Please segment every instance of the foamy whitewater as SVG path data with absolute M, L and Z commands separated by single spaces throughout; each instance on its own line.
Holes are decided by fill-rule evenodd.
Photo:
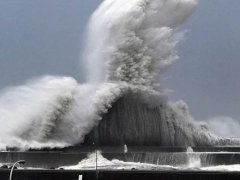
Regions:
M 71 166 L 69 166 L 59 167 L 68 170 L 78 169 L 85 170 L 96 170 L 96 165 L 98 170 L 110 169 L 113 170 L 134 170 L 155 171 L 170 171 L 174 170 L 183 171 L 213 171 L 217 172 L 219 171 L 224 172 L 228 171 L 229 172 L 239 172 L 240 170 L 240 164 L 230 165 L 223 165 L 215 166 L 203 167 L 199 164 L 199 160 L 195 157 L 195 159 L 190 159 L 190 162 L 186 164 L 182 164 L 181 166 L 161 165 L 152 164 L 136 162 L 126 162 L 115 159 L 111 160 L 111 161 L 107 159 L 102 156 L 101 152 L 97 151 L 90 154 L 89 154 L 87 158 L 82 160 L 79 164 Z M 96 157 L 97 159 L 97 164 L 96 161 Z M 196 156 L 195 153 L 194 156 Z
M 187 110 L 187 106 L 183 102 L 173 103 L 167 103 L 166 92 L 159 82 L 160 77 L 178 57 L 176 47 L 179 42 L 183 37 L 183 33 L 178 33 L 176 28 L 180 25 L 191 15 L 197 4 L 197 0 L 105 0 L 93 14 L 89 23 L 87 31 L 86 50 L 84 51 L 85 63 L 88 68 L 88 83 L 84 84 L 80 84 L 70 77 L 59 77 L 49 76 L 37 78 L 28 82 L 22 86 L 8 88 L 1 91 L 0 100 L 0 149 L 5 149 L 8 147 L 17 147 L 22 149 L 50 147 L 62 147 L 83 143 L 85 135 L 89 133 L 101 120 L 103 114 L 107 113 L 113 104 L 115 102 L 126 94 L 132 92 L 140 95 L 139 98 L 145 99 L 150 106 L 155 106 L 164 102 L 170 110 L 166 109 L 166 111 L 173 112 L 179 122 L 168 121 L 180 128 L 185 134 L 193 146 L 195 138 L 213 145 L 220 144 L 219 140 L 225 144 L 238 142 L 237 140 L 233 141 L 229 139 L 225 141 L 211 133 L 206 126 L 194 124 L 192 119 Z

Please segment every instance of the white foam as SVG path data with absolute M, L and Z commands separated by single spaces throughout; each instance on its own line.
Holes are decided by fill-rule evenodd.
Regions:
M 152 164 L 142 163 L 130 162 L 126 162 L 115 159 L 111 161 L 107 159 L 102 156 L 101 152 L 97 151 L 98 152 L 94 152 L 88 155 L 88 157 L 80 162 L 76 165 L 70 166 L 60 167 L 62 168 L 70 170 L 71 169 L 95 170 L 97 166 L 97 169 L 122 170 L 130 170 L 134 169 L 139 170 L 151 170 L 155 169 L 170 170 L 179 169 L 178 167 L 168 166 L 169 165 L 164 166 L 160 166 Z
M 115 159 L 110 161 L 102 156 L 101 152 L 97 151 L 92 153 L 88 155 L 88 157 L 80 162 L 76 165 L 71 166 L 67 166 L 61 167 L 67 170 L 79 170 L 77 169 L 86 170 L 94 170 L 98 169 L 99 170 L 103 169 L 112 170 L 137 170 L 154 171 L 166 171 L 164 170 L 171 171 L 177 170 L 180 171 L 208 171 L 225 172 L 227 171 L 232 172 L 237 171 L 235 172 L 240 172 L 240 166 L 239 164 L 229 165 L 223 165 L 206 167 L 196 166 L 185 165 L 179 166 L 159 165 L 145 163 L 131 162 L 126 162 Z
M 123 81 L 141 88 L 159 88 L 159 76 L 178 58 L 176 49 L 175 48 L 182 36 L 175 31 L 177 26 L 183 22 L 192 12 L 197 4 L 197 0 L 154 0 L 150 1 L 142 0 L 105 0 L 94 13 L 89 23 L 88 30 L 87 47 L 85 53 L 86 60 L 88 65 L 89 74 L 89 81 L 92 82 L 118 81 Z
M 27 83 L 26 85 L 12 88 L 2 93 L 0 97 L 0 125 L 0 148 L 4 150 L 7 146 L 12 147 L 17 147 L 23 149 L 49 147 L 63 147 L 75 144 L 83 141 L 85 136 L 101 119 L 101 114 L 106 112 L 110 108 L 112 103 L 121 95 L 124 86 L 118 87 L 118 84 L 105 83 L 98 86 L 89 85 L 79 85 L 73 78 L 65 77 L 53 77 L 47 76 Z
M 201 170 L 208 171 L 213 171 L 228 172 L 240 172 L 240 164 L 235 164 L 233 165 L 221 165 L 217 166 L 205 167 L 201 168 Z

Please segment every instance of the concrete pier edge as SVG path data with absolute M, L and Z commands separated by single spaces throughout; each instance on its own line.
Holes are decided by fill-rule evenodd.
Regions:
M 81 175 L 83 180 L 93 180 L 97 179 L 102 180 L 134 180 L 132 179 L 141 180 L 147 180 L 145 179 L 154 180 L 158 180 L 162 179 L 167 180 L 204 180 L 240 180 L 240 172 L 221 172 L 207 171 L 209 172 L 203 171 L 114 171 L 102 170 L 98 171 L 72 170 L 15 170 L 13 174 L 13 179 L 16 180 L 79 180 L 79 175 Z M 10 170 L 6 169 L 0 169 L 0 180 L 8 180 L 9 176 Z

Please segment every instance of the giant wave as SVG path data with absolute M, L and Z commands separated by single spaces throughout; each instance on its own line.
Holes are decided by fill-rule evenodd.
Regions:
M 211 133 L 205 125 L 198 125 L 189 114 L 187 105 L 183 102 L 172 103 L 167 100 L 167 91 L 160 85 L 160 77 L 173 63 L 178 57 L 176 48 L 183 35 L 177 28 L 191 15 L 197 4 L 197 0 L 105 0 L 91 17 L 87 30 L 86 47 L 84 53 L 84 61 L 88 69 L 88 81 L 84 84 L 80 84 L 71 77 L 62 77 L 48 76 L 29 81 L 26 85 L 2 90 L 0 97 L 0 148 L 17 147 L 22 149 L 50 147 L 64 147 L 79 144 L 90 144 L 97 141 L 101 145 L 110 145 L 116 142 L 123 144 L 173 146 L 203 146 L 226 145 L 238 145 L 240 140 L 221 138 Z

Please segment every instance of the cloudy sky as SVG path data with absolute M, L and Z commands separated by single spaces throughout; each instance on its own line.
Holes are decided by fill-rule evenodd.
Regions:
M 232 0 L 200 0 L 198 8 L 194 14 L 181 28 L 188 30 L 186 37 L 179 49 L 181 57 L 177 63 L 167 72 L 163 79 L 162 83 L 174 91 L 170 95 L 171 100 L 177 100 L 181 99 L 185 101 L 189 104 L 191 113 L 197 120 L 204 120 L 218 116 L 227 116 L 240 120 L 240 98 L 239 94 L 240 90 L 240 26 L 239 19 L 240 13 L 239 9 L 240 5 L 240 1 Z M 63 75 L 72 76 L 80 82 L 84 82 L 84 68 L 80 58 L 84 30 L 88 19 L 92 12 L 99 4 L 102 0 L 4 0 L 0 0 L 0 88 L 22 84 L 27 80 L 37 76 L 41 76 L 46 74 L 55 75 Z

